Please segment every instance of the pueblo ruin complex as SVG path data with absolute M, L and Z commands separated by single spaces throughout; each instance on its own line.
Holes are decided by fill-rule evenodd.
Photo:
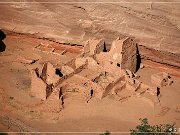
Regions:
M 0 128 L 3 131 L 28 131 L 32 132 L 41 131 L 45 132 L 50 131 L 68 132 L 71 131 L 85 132 L 104 131 L 108 130 L 112 132 L 127 131 L 131 128 L 136 127 L 139 118 L 148 118 L 154 124 L 170 123 L 175 122 L 179 125 L 179 94 L 179 89 L 180 85 L 178 76 L 178 71 L 171 67 L 149 61 L 146 62 L 142 53 L 142 48 L 134 38 L 116 38 L 110 43 L 103 39 L 93 38 L 88 40 L 82 45 L 70 45 L 52 41 L 48 39 L 40 39 L 31 35 L 21 34 L 5 31 L 7 36 L 2 42 L 7 46 L 4 52 L 0 53 L 1 66 L 0 75 L 0 80 L 1 84 L 0 89 Z M 145 48 L 144 55 L 152 52 L 159 57 L 163 57 L 157 51 Z
M 60 67 L 53 65 L 49 62 L 45 63 L 41 69 L 37 68 L 33 69 L 31 73 L 32 74 L 31 87 L 31 95 L 44 101 L 47 101 L 43 104 L 48 104 L 50 111 L 57 112 L 63 109 L 66 105 L 66 98 L 71 97 L 80 98 L 88 103 L 92 98 L 102 99 L 110 94 L 114 94 L 117 100 L 121 101 L 133 96 L 137 97 L 139 96 L 150 97 L 155 104 L 159 103 L 158 96 L 160 88 L 167 85 L 171 85 L 173 81 L 172 81 L 167 73 L 162 72 L 155 74 L 151 75 L 151 82 L 156 85 L 153 88 L 143 83 L 138 80 L 139 76 L 135 74 L 140 67 L 140 63 L 138 51 L 137 44 L 132 38 L 127 38 L 121 39 L 117 38 L 117 39 L 113 41 L 111 46 L 110 51 L 107 52 L 106 48 L 106 44 L 104 40 L 91 39 L 87 41 L 83 48 L 82 53 Z M 48 53 L 52 53 L 55 51 L 51 51 Z M 39 47 L 35 47 L 36 50 Z
M 131 0 L 46 0 L 0 0 L 0 105 L 0 132 L 32 132 L 54 133 L 59 132 L 63 134 L 69 133 L 80 134 L 100 134 L 110 130 L 111 134 L 122 132 L 130 132 L 130 129 L 135 129 L 140 123 L 139 119 L 147 118 L 150 125 L 171 124 L 175 123 L 175 127 L 180 130 L 180 40 L 180 2 L 177 0 L 141 0 L 139 1 Z

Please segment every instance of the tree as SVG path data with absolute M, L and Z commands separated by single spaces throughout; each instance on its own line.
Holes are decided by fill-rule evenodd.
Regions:
M 175 124 L 166 124 L 154 125 L 152 126 L 148 124 L 148 119 L 146 118 L 142 119 L 138 119 L 141 121 L 141 124 L 136 126 L 136 127 L 135 131 L 134 129 L 129 130 L 131 131 L 131 135 L 144 135 L 142 134 L 149 135 L 171 135 L 176 133 L 174 133 L 175 131 Z
M 101 135 L 110 135 L 112 134 L 108 131 L 107 131 L 104 133 L 98 134 Z

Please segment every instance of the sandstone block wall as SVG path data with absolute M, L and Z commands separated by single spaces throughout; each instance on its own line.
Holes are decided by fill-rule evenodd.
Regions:
M 46 88 L 47 86 L 45 82 L 40 78 L 38 76 L 35 70 L 32 71 L 31 86 L 31 95 L 35 97 L 37 97 L 43 100 L 46 100 Z
M 92 40 L 88 40 L 84 46 L 83 52 L 84 56 L 89 56 L 100 53 L 101 52 L 103 52 L 105 43 L 103 39 L 97 40 L 99 39 L 90 39 Z
M 73 73 L 74 71 L 75 70 L 68 66 L 63 66 L 62 65 L 61 70 L 63 74 L 63 75 L 67 75 Z
M 135 42 L 132 40 L 134 39 L 128 38 L 124 40 L 122 46 L 122 58 L 121 65 L 122 69 L 128 69 L 133 72 L 136 72 L 137 68 L 137 61 L 138 63 L 137 58 L 137 46 Z
M 41 99 L 44 100 L 46 100 L 51 94 L 53 90 L 54 85 L 58 82 L 60 78 L 56 73 L 56 71 L 52 64 L 48 63 L 45 63 L 43 67 L 42 72 L 40 75 L 39 70 L 38 68 L 32 71 L 31 88 L 31 95 Z
M 59 77 L 56 73 L 56 71 L 52 64 L 48 63 L 45 63 L 42 70 L 42 75 L 41 75 L 43 80 L 48 84 L 54 84 L 58 82 L 59 78 Z
M 102 87 L 96 83 L 87 78 L 76 74 L 75 76 L 80 80 L 82 80 L 87 83 L 90 84 L 91 84 L 90 87 L 89 86 L 85 92 L 88 94 L 86 95 L 90 94 L 90 90 L 93 89 L 93 93 L 96 98 L 102 99 L 103 95 L 103 91 L 104 91 Z
M 128 69 L 132 72 L 136 72 L 137 68 L 137 62 L 138 64 L 137 57 L 137 46 L 133 39 L 130 38 L 120 39 L 119 38 L 115 40 L 112 43 L 112 45 L 110 50 L 107 55 L 109 55 L 109 59 L 107 61 L 111 62 L 111 64 L 121 68 L 122 69 Z
M 123 41 L 121 40 L 119 40 L 119 38 L 115 40 L 112 42 L 111 48 L 108 55 L 109 55 L 110 61 L 114 63 L 115 64 L 119 63 L 120 65 L 122 61 L 122 49 Z
M 78 68 L 84 64 L 85 64 L 86 60 L 86 58 L 78 57 L 80 58 L 76 58 L 75 63 L 76 68 Z
M 61 77 L 55 85 L 56 86 L 60 85 L 60 84 L 66 80 L 66 79 L 71 77 L 76 74 L 80 72 L 84 69 L 87 68 L 87 62 L 86 60 L 85 64 L 81 65 L 81 66 L 74 70 L 74 72 L 72 72 L 63 76 L 64 77 Z
M 102 98 L 108 95 L 111 90 L 122 80 L 123 80 L 124 76 L 120 76 L 120 77 L 114 80 L 108 84 L 104 90 L 102 97 Z
M 126 82 L 125 81 L 121 81 L 120 84 L 114 86 L 116 87 L 113 87 L 112 92 L 112 94 L 116 94 L 126 88 Z
M 102 70 L 102 67 L 99 66 L 97 62 L 97 61 L 90 57 L 87 58 L 88 64 L 88 68 L 95 71 L 99 71 Z

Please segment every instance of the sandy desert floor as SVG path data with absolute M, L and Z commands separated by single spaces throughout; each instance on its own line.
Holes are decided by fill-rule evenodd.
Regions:
M 36 38 L 31 36 L 15 34 L 9 32 L 4 42 L 6 46 L 6 51 L 1 53 L 0 54 L 0 127 L 0 131 L 29 131 L 52 132 L 103 132 L 107 130 L 111 132 L 129 132 L 129 130 L 134 128 L 139 122 L 139 118 L 148 118 L 150 124 L 176 123 L 176 127 L 180 128 L 180 78 L 178 77 L 172 76 L 174 83 L 170 86 L 163 87 L 161 90 L 160 103 L 154 104 L 151 99 L 139 96 L 140 97 L 133 97 L 119 102 L 113 95 L 109 95 L 101 100 L 91 98 L 89 104 L 80 99 L 76 98 L 69 98 L 65 99 L 65 109 L 58 113 L 55 113 L 37 110 L 36 107 L 43 103 L 40 100 L 30 96 L 31 82 L 31 76 L 30 72 L 32 68 L 38 67 L 48 61 L 51 61 L 51 63 L 58 66 L 78 55 L 83 47 L 77 46 L 68 46 L 63 44 L 59 44 L 51 41 Z M 32 49 L 39 44 L 45 45 L 49 44 L 55 47 L 60 51 L 67 50 L 67 53 L 63 56 L 59 57 Z M 139 80 L 151 86 L 150 77 L 153 73 L 160 72 L 156 69 L 153 69 L 149 67 L 145 67 L 136 73 L 140 76 Z M 37 60 L 37 62 L 30 64 L 24 64 L 16 60 L 20 57 Z

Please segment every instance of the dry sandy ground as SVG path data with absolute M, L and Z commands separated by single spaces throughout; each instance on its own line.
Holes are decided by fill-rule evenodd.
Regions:
M 57 43 L 22 35 L 17 35 L 9 34 L 4 41 L 6 45 L 6 51 L 0 54 L 0 126 L 0 131 L 25 131 L 58 132 L 102 132 L 107 130 L 113 132 L 129 132 L 130 129 L 134 128 L 139 123 L 138 119 L 148 117 L 150 124 L 171 123 L 176 122 L 176 126 L 180 128 L 180 78 L 176 77 L 172 77 L 174 83 L 170 86 L 165 87 L 161 89 L 160 104 L 154 105 L 150 99 L 142 97 L 133 97 L 123 101 L 117 101 L 116 98 L 110 95 L 101 100 L 93 99 L 88 103 L 87 103 L 80 99 L 70 98 L 65 99 L 65 109 L 59 113 L 53 113 L 42 111 L 40 111 L 33 109 L 43 102 L 29 95 L 30 91 L 31 78 L 30 73 L 30 69 L 37 67 L 48 61 L 58 66 L 69 60 L 78 54 L 73 52 L 80 52 L 81 47 L 73 46 L 67 46 L 59 44 L 60 48 L 66 48 L 69 53 L 65 56 L 60 57 L 36 51 L 31 48 L 43 42 L 43 44 L 55 44 Z M 151 85 L 150 80 L 150 75 L 159 71 L 145 67 L 136 73 L 141 76 L 140 79 L 143 83 Z M 14 61 L 20 56 L 33 59 L 39 59 L 36 63 L 29 65 L 20 63 Z

